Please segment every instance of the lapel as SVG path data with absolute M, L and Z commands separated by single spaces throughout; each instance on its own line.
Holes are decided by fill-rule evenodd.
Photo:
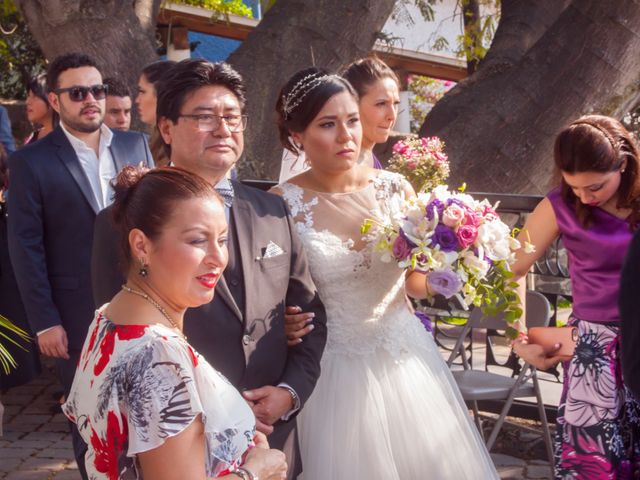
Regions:
M 68 170 L 72 176 L 87 201 L 97 215 L 100 209 L 88 179 L 78 159 L 74 149 L 69 142 L 65 134 L 59 126 L 49 135 L 52 142 L 58 147 L 56 152 L 58 157 Z
M 109 149 L 116 169 L 116 172 L 120 172 L 124 166 L 128 165 L 124 160 L 130 157 L 132 152 L 128 152 L 126 149 L 126 145 L 123 145 L 124 136 L 122 139 L 116 130 L 112 130 L 113 136 Z M 140 159 L 140 162 L 136 162 L 135 165 L 139 164 L 144 163 L 144 159 Z
M 249 287 L 248 282 L 253 273 L 254 259 L 254 245 L 255 217 L 253 209 L 250 202 L 244 195 L 245 191 L 245 187 L 238 182 L 233 181 L 234 193 L 235 191 L 233 206 L 231 210 L 234 220 L 236 237 L 239 248 L 237 254 L 242 266 L 243 278 L 245 319 L 247 316 L 247 307 L 251 300 L 248 295 L 251 290 Z
M 230 291 L 225 278 L 223 274 L 221 277 L 216 287 L 215 293 L 224 301 L 240 322 L 243 322 L 243 317 L 242 313 L 239 308 Z

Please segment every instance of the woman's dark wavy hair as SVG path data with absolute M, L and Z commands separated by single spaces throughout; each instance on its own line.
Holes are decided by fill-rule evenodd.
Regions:
M 592 208 L 582 203 L 562 177 L 561 172 L 572 174 L 586 172 L 606 173 L 620 170 L 626 159 L 626 165 L 618 188 L 617 209 L 631 209 L 629 220 L 630 228 L 635 231 L 640 221 L 640 157 L 638 147 L 633 137 L 619 121 L 610 117 L 599 115 L 586 115 L 574 121 L 557 135 L 554 147 L 554 160 L 557 174 L 560 178 L 561 194 L 566 201 L 574 204 L 578 218 L 583 226 L 589 226 Z
M 166 167 L 153 169 L 131 166 L 125 166 L 112 183 L 114 190 L 114 200 L 111 212 L 111 217 L 118 230 L 124 270 L 126 274 L 132 261 L 129 243 L 129 234 L 132 229 L 139 229 L 151 240 L 157 239 L 174 212 L 179 202 L 196 198 L 214 198 L 223 206 L 223 200 L 212 185 L 198 175 L 178 167 Z
M 401 85 L 398 77 L 394 71 L 384 62 L 375 56 L 370 56 L 354 61 L 342 70 L 342 76 L 349 81 L 360 97 L 364 96 L 371 85 L 378 81 L 388 78 L 396 82 L 399 87 Z
M 177 62 L 170 60 L 158 60 L 146 65 L 141 71 L 140 75 L 145 77 L 145 78 L 149 83 L 153 84 L 157 92 L 158 84 L 162 79 L 165 74 L 166 75 Z
M 51 112 L 52 116 L 52 127 L 55 128 L 59 125 L 59 114 L 54 110 L 52 108 L 49 101 L 48 96 L 47 74 L 44 73 L 31 78 L 26 87 L 27 92 L 31 92 L 43 101 L 45 102 Z
M 298 72 L 291 77 L 280 91 L 276 105 L 276 119 L 280 140 L 283 147 L 295 154 L 300 154 L 300 149 L 294 145 L 290 138 L 290 132 L 303 132 L 320 111 L 329 99 L 339 93 L 348 92 L 358 101 L 358 94 L 347 80 L 337 75 L 330 75 L 326 70 L 315 67 L 311 67 Z M 307 90 L 301 87 L 304 83 L 305 76 L 311 80 L 322 77 L 321 81 L 315 86 Z M 289 105 L 295 105 L 286 112 L 284 111 L 285 103 Z

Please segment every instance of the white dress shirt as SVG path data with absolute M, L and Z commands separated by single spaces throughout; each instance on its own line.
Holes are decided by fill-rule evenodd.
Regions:
M 110 184 L 111 180 L 116 177 L 117 173 L 115 162 L 109 149 L 113 138 L 113 133 L 104 123 L 100 128 L 99 154 L 97 157 L 94 150 L 83 141 L 68 132 L 61 121 L 60 126 L 67 137 L 78 158 L 80 164 L 88 179 L 100 210 L 111 204 L 113 199 L 113 190 Z

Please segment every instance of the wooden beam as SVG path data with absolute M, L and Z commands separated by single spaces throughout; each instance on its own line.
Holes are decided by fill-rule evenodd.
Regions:
M 202 8 L 178 4 L 167 3 L 162 4 L 158 18 L 158 26 L 185 27 L 192 31 L 243 41 L 260 21 L 235 15 L 229 15 L 229 19 L 217 19 L 213 17 L 210 11 Z M 440 79 L 458 81 L 467 76 L 466 65 L 464 61 L 438 55 L 375 44 L 373 51 L 394 70 L 403 70 L 411 74 L 424 75 Z

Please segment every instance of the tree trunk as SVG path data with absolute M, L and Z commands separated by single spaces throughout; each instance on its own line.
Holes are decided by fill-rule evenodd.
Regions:
M 420 132 L 424 135 L 438 135 L 447 142 L 447 151 L 452 164 L 452 187 L 466 180 L 470 189 L 477 191 L 543 193 L 547 191 L 553 166 L 552 148 L 555 137 L 561 128 L 580 115 L 588 112 L 614 114 L 618 105 L 628 102 L 637 96 L 640 65 L 640 5 L 637 0 L 574 0 L 540 38 L 513 67 L 468 87 L 468 95 L 459 95 L 463 102 L 451 97 L 446 109 L 438 104 L 428 115 Z
M 482 45 L 482 37 L 480 13 L 480 8 L 478 0 L 462 0 L 462 13 L 465 37 L 471 43 L 467 48 L 467 71 L 468 75 L 472 75 L 477 70 L 478 60 L 475 54 L 476 49 Z
M 127 84 L 135 93 L 139 72 L 144 65 L 158 58 L 155 49 L 155 29 L 160 0 L 107 0 L 99 1 L 77 0 L 15 0 L 33 36 L 49 61 L 59 55 L 71 52 L 81 52 L 89 54 L 99 62 L 105 77 L 116 77 Z
M 557 19 L 570 2 L 570 0 L 537 0 L 533 2 L 523 2 L 519 0 L 501 0 L 500 21 L 490 48 L 485 57 L 479 65 L 476 73 L 464 79 L 446 94 L 434 107 L 428 114 L 429 131 L 438 131 L 451 123 L 461 113 L 476 101 L 476 92 L 483 89 L 485 83 L 491 84 L 494 76 L 504 75 L 508 70 L 518 64 L 527 51 L 533 46 Z M 421 132 L 425 131 L 426 122 L 421 128 Z
M 249 126 L 245 134 L 245 157 L 237 166 L 243 178 L 277 178 L 282 155 L 274 120 L 276 97 L 281 87 L 292 74 L 305 67 L 316 65 L 334 71 L 354 60 L 368 54 L 392 10 L 395 0 L 316 0 L 311 4 L 304 0 L 278 0 L 269 10 L 258 26 L 228 59 L 243 75 L 248 89 L 248 104 Z

